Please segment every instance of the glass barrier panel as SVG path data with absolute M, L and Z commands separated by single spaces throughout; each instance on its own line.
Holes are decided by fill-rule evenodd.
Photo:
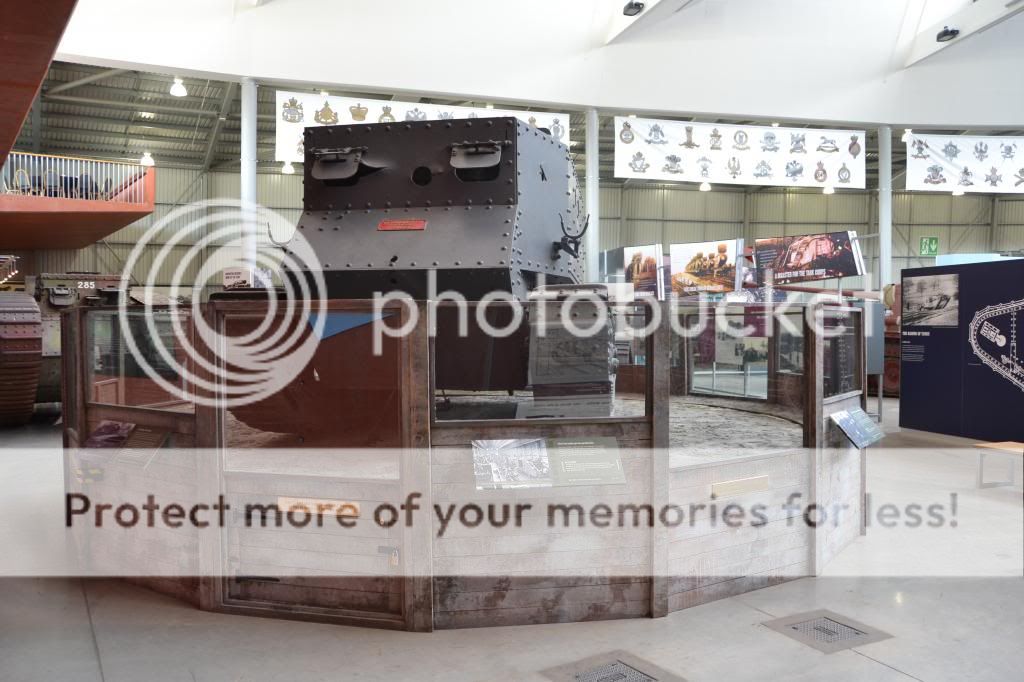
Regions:
M 855 311 L 827 308 L 823 308 L 823 396 L 829 397 L 863 389 L 862 383 L 860 317 Z
M 191 372 L 192 362 L 187 349 L 175 333 L 173 321 L 176 317 L 184 334 L 191 334 L 191 322 L 187 310 L 143 310 L 127 310 L 124 320 L 138 351 L 132 351 L 124 333 L 120 310 L 90 310 L 85 317 L 85 348 L 88 369 L 86 402 L 93 403 L 152 408 L 178 412 L 193 412 L 192 393 L 183 375 Z
M 767 313 L 758 306 L 747 309 L 730 308 L 726 311 L 712 311 L 704 328 L 691 342 L 692 353 L 691 393 L 766 400 L 768 396 L 768 356 Z M 685 324 L 689 327 L 699 324 L 698 315 L 687 315 Z
M 645 415 L 649 339 L 641 338 L 647 308 L 633 304 L 601 304 L 579 300 L 563 305 L 561 301 L 532 302 L 518 309 L 509 303 L 471 304 L 467 307 L 438 305 L 433 349 L 435 421 L 514 419 L 629 417 Z
M 295 340 L 282 343 L 281 360 L 274 369 L 283 381 L 264 397 L 248 391 L 248 399 L 225 390 L 228 406 L 223 415 L 223 441 L 227 447 L 252 448 L 403 447 L 403 390 L 417 390 L 402 383 L 402 339 L 380 334 L 380 353 L 374 353 L 375 316 L 365 311 L 327 310 L 319 339 L 314 336 L 314 317 L 301 322 L 298 314 L 289 319 L 279 315 L 253 340 L 254 345 L 274 337 Z M 246 374 L 243 347 L 226 344 L 221 363 L 222 375 L 229 388 L 242 384 Z M 223 318 L 223 334 L 228 338 L 254 333 L 266 318 L 260 313 L 228 313 Z M 399 319 L 397 314 L 386 312 L 385 325 Z

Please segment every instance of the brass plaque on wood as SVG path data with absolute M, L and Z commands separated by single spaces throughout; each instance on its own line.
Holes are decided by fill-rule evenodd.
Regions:
M 286 513 L 291 511 L 304 512 L 319 516 L 332 515 L 340 517 L 360 517 L 360 504 L 356 502 L 328 499 L 302 498 L 279 496 L 277 503 L 278 509 Z
M 769 489 L 769 477 L 766 475 L 713 483 L 711 487 L 711 498 L 716 499 L 765 490 Z

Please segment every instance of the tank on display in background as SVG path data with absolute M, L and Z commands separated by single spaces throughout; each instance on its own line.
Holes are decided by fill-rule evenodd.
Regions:
M 36 403 L 59 403 L 61 399 L 61 312 L 77 305 L 98 301 L 114 302 L 120 289 L 120 276 L 83 273 L 28 275 L 21 277 L 15 268 L 5 268 L 5 274 L 0 276 L 0 346 L 0 426 L 17 426 L 30 420 Z M 7 261 L 0 257 L 0 265 Z
M 582 237 L 587 228 L 579 187 L 568 148 L 544 131 L 510 117 L 312 127 L 304 131 L 304 210 L 292 240 L 305 240 L 319 259 L 329 299 L 372 299 L 376 292 L 401 291 L 420 301 L 450 290 L 473 302 L 493 291 L 507 292 L 524 303 L 537 285 L 579 284 L 583 278 Z M 435 371 L 437 389 L 511 391 L 524 388 L 528 383 L 529 324 L 506 338 L 493 338 L 471 325 L 469 337 L 457 337 L 453 310 L 438 310 Z M 272 398 L 231 411 L 242 421 L 265 428 L 314 428 L 321 417 L 295 407 L 320 404 L 310 391 L 327 390 L 331 382 L 309 371 Z M 494 326 L 503 326 L 511 311 L 494 307 L 487 312 Z M 327 354 L 330 346 L 344 343 L 336 338 L 322 344 L 316 355 Z M 436 273 L 436 290 L 431 292 L 427 282 L 430 271 Z M 332 365 L 326 358 L 314 358 L 309 367 Z
M 77 305 L 104 300 L 115 303 L 121 287 L 121 276 L 88 272 L 73 272 L 58 274 L 49 273 L 25 276 L 25 291 L 33 296 L 39 307 L 42 327 L 42 361 L 35 403 L 52 403 L 61 401 L 61 313 Z

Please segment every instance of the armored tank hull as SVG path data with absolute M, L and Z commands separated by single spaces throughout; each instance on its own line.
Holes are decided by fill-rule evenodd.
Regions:
M 39 306 L 31 295 L 23 292 L 0 292 L 0 427 L 18 426 L 27 422 L 32 415 L 38 387 L 42 362 L 42 345 L 43 331 Z
M 446 292 L 474 302 L 492 292 L 504 292 L 524 303 L 537 285 L 578 284 L 584 275 L 580 239 L 586 227 L 578 184 L 567 147 L 543 131 L 511 117 L 335 126 L 306 128 L 304 139 L 304 210 L 288 250 L 305 241 L 317 256 L 330 299 L 368 299 L 378 293 L 403 292 L 417 300 L 444 298 Z M 366 422 L 366 399 L 337 411 L 339 383 L 364 384 L 370 396 L 383 369 L 364 372 L 362 330 L 355 329 L 323 341 L 310 367 L 315 367 L 273 397 L 232 411 L 235 417 L 253 428 L 308 433 L 330 429 L 360 429 Z M 468 336 L 460 337 L 443 308 L 438 313 L 434 375 L 437 389 L 509 391 L 527 386 L 529 325 L 506 338 L 493 338 L 471 324 Z M 326 376 L 322 368 L 341 366 L 329 356 L 349 352 L 356 361 L 345 373 Z M 488 310 L 493 326 L 503 326 L 505 310 Z M 309 405 L 323 405 L 331 414 L 310 414 Z M 311 271 L 286 275 L 311 278 Z

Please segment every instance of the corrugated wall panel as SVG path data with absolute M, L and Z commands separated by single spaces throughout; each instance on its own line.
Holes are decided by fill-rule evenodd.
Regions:
M 617 217 L 608 219 L 602 218 L 600 222 L 599 249 L 602 251 L 613 249 L 623 245 L 619 231 L 620 220 Z
M 893 222 L 903 224 L 909 223 L 911 210 L 911 193 L 894 193 L 892 201 L 893 209 Z
M 636 219 L 662 219 L 664 209 L 663 202 L 663 192 L 660 188 L 644 187 L 628 187 L 623 192 L 622 203 L 623 216 Z
M 952 214 L 951 204 L 954 197 L 944 194 L 929 194 L 916 197 L 911 201 L 909 222 L 917 225 L 928 224 L 949 224 Z
M 664 218 L 671 220 L 691 220 L 705 216 L 708 209 L 705 197 L 708 193 L 702 193 L 698 191 L 676 190 L 664 190 L 663 194 L 664 202 Z
M 1016 198 L 1003 198 L 998 202 L 997 209 L 997 220 L 1000 225 L 1024 225 L 1024 199 Z
M 675 221 L 665 222 L 664 245 L 666 246 L 672 243 L 683 243 L 704 241 L 706 239 L 705 234 L 705 227 L 703 223 L 699 223 Z
M 631 220 L 626 222 L 625 229 L 625 235 L 626 243 L 623 245 L 642 245 L 662 243 L 662 228 L 664 223 L 662 221 L 642 220 Z
M 260 204 L 273 209 L 292 209 L 301 210 L 303 193 L 303 179 L 301 175 L 263 174 L 257 176 L 258 182 L 257 190 Z
M 751 222 L 783 222 L 785 218 L 785 195 L 780 192 L 755 192 L 751 194 L 750 216 Z
M 785 193 L 786 223 L 810 223 L 819 226 L 824 226 L 827 217 L 826 206 L 828 197 L 820 193 L 799 193 Z M 811 228 L 810 232 L 818 231 Z
M 745 196 L 744 192 L 710 192 L 708 193 L 699 193 L 704 199 L 706 210 L 705 216 L 710 221 L 729 221 L 742 223 L 744 214 Z
M 621 205 L 620 198 L 621 192 L 619 187 L 602 187 L 599 193 L 600 203 L 600 213 L 602 221 L 607 218 L 617 218 L 621 217 Z
M 999 251 L 1008 250 L 1020 250 L 1024 251 L 1024 224 L 1016 225 L 1002 225 L 997 228 L 994 234 L 992 248 Z
M 843 194 L 828 195 L 826 204 L 827 212 L 827 220 L 830 225 L 840 224 L 840 226 L 847 225 L 852 229 L 859 229 L 859 225 L 865 225 L 869 219 L 869 203 L 870 195 L 864 194 Z
M 951 197 L 951 222 L 959 224 L 974 224 L 991 225 L 993 197 L 981 195 L 967 195 L 956 198 Z
M 743 225 L 741 221 L 736 223 L 709 223 L 704 226 L 704 240 L 710 241 L 713 240 L 743 238 Z
M 975 253 L 988 251 L 991 232 L 991 225 L 980 225 L 975 227 L 954 226 L 950 230 L 950 243 L 947 253 Z M 940 253 L 943 253 L 940 243 Z

